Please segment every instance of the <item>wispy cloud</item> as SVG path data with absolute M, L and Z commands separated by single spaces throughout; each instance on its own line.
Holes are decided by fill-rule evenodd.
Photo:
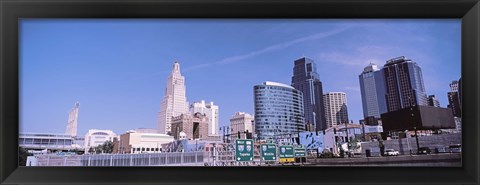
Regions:
M 355 56 L 350 54 L 346 54 L 339 52 L 329 52 L 327 53 L 320 53 L 318 57 L 319 57 L 320 61 L 331 62 L 344 65 L 356 67 L 366 66 L 369 63 L 373 63 L 378 64 L 382 61 L 380 59 L 371 57 Z
M 374 45 L 365 45 L 367 46 L 356 47 L 358 48 L 349 49 L 345 51 L 336 51 L 322 52 L 318 54 L 318 58 L 322 61 L 334 63 L 357 68 L 367 66 L 370 62 L 379 65 L 383 65 L 385 61 L 391 57 L 391 52 L 392 48 L 383 47 Z
M 285 42 L 272 45 L 259 50 L 253 51 L 249 53 L 244 54 L 225 58 L 216 62 L 200 64 L 186 68 L 184 71 L 190 71 L 199 69 L 209 67 L 213 65 L 221 65 L 233 63 L 245 60 L 246 59 L 254 57 L 270 52 L 281 50 L 289 47 L 293 45 L 309 41 L 317 40 L 329 37 L 340 33 L 346 30 L 351 28 L 353 26 L 345 26 L 331 30 L 299 38 Z
M 348 86 L 347 86 L 343 88 L 346 89 L 344 90 L 351 91 L 360 92 L 360 87 L 356 86 L 358 87 Z

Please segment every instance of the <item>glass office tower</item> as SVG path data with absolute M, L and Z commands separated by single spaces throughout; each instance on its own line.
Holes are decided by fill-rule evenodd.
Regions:
M 292 80 L 292 86 L 303 93 L 303 102 L 305 114 L 305 119 L 306 123 L 314 125 L 315 131 L 325 130 L 327 128 L 325 115 L 325 111 L 323 103 L 323 94 L 322 83 L 319 78 L 317 71 L 316 65 L 313 60 L 305 57 L 300 58 L 296 60 L 295 59 L 294 64 Z
M 385 85 L 382 68 L 381 70 L 376 64 L 371 63 L 365 67 L 363 71 L 359 76 L 359 80 L 361 92 L 363 111 L 363 113 L 365 120 L 370 117 L 378 118 L 382 117 L 380 115 L 387 112 L 385 97 Z
M 386 93 L 387 109 L 389 112 L 417 105 L 422 105 L 427 106 L 427 96 L 425 91 L 422 73 L 421 69 L 418 64 L 403 56 L 389 60 L 388 60 L 383 69 L 386 86 Z
M 257 139 L 262 140 L 286 138 L 294 136 L 299 132 L 305 131 L 305 124 L 303 104 L 303 93 L 288 85 L 275 82 L 267 82 L 262 85 L 258 85 L 254 86 L 254 96 L 255 118 L 255 130 Z

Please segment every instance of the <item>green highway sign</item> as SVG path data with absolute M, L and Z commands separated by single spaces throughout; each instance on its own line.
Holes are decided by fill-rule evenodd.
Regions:
M 253 140 L 249 139 L 238 139 L 237 141 L 236 139 L 235 157 L 236 161 L 253 161 L 254 153 L 254 149 Z
M 277 153 L 276 149 L 277 149 L 276 145 L 271 143 L 267 143 L 269 144 L 261 144 L 260 147 L 261 154 L 262 158 L 262 160 L 269 161 L 273 161 L 277 160 Z
M 279 162 L 282 163 L 290 162 L 294 162 L 294 154 L 293 147 L 291 146 L 280 146 L 279 149 Z
M 306 149 L 304 148 L 295 148 L 294 151 L 294 156 L 297 157 L 306 157 Z
M 293 158 L 294 156 L 293 147 L 291 146 L 280 146 L 279 149 L 279 157 L 282 158 Z

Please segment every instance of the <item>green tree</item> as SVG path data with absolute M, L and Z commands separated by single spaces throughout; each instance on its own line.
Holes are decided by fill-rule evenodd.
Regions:
M 101 145 L 99 145 L 96 147 L 95 148 L 95 152 L 96 154 L 105 153 L 112 153 L 113 151 L 114 146 L 113 142 L 108 140 L 109 141 L 107 141 Z
M 94 154 L 94 148 L 90 147 L 88 151 L 88 153 L 92 154 L 93 152 Z
M 102 153 L 102 145 L 98 145 L 100 146 L 96 146 L 95 149 L 94 148 L 96 154 L 98 154 Z
M 356 150 L 360 148 L 360 144 L 359 146 L 358 142 L 359 144 L 359 140 L 356 136 L 354 139 L 349 142 L 348 147 L 349 145 L 349 150 Z
M 384 156 L 385 146 L 383 142 L 383 139 L 380 138 L 379 142 L 380 154 L 382 156 Z
M 102 145 L 101 146 L 103 153 L 112 153 L 113 151 L 114 145 L 112 141 L 109 140 L 107 141 Z
M 333 154 L 330 150 L 326 149 L 324 149 L 323 154 L 322 153 L 321 158 L 333 158 Z
M 340 158 L 344 158 L 345 156 L 345 152 L 342 147 L 341 149 L 340 147 Z

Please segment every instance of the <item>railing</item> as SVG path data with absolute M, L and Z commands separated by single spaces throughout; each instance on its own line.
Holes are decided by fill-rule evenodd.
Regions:
M 142 154 L 112 154 L 90 155 L 77 155 L 67 156 L 45 155 L 34 156 L 37 158 L 37 162 L 35 166 L 204 166 L 204 152 L 191 152 L 185 153 L 177 152 L 173 153 L 165 152 L 166 153 Z
M 24 148 L 31 149 L 46 149 L 61 150 L 76 149 L 71 144 L 67 145 L 63 145 L 47 144 L 19 144 L 19 146 Z

